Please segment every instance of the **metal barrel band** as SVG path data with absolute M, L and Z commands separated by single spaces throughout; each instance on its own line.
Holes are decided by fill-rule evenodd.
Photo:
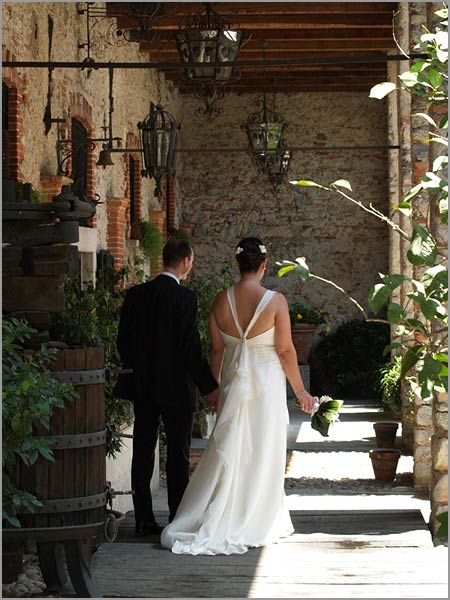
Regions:
M 36 514 L 52 514 L 68 512 L 73 512 L 101 508 L 106 505 L 108 497 L 108 491 L 105 491 L 99 494 L 74 498 L 50 499 L 40 500 L 42 507 L 34 507 L 33 511 L 27 511 L 27 514 L 31 513 Z
M 42 439 L 50 439 L 49 447 L 54 450 L 60 450 L 75 449 L 99 446 L 106 443 L 107 435 L 107 430 L 105 429 L 100 431 L 80 434 L 72 434 L 52 436 L 54 435 L 46 436 L 33 436 L 33 439 L 37 440 Z
M 105 381 L 105 369 L 96 369 L 98 370 L 74 371 L 54 371 L 50 374 L 61 383 L 73 383 L 77 385 L 88 385 L 102 383 Z

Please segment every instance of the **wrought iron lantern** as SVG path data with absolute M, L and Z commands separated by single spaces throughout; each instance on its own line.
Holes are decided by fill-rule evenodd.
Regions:
M 251 113 L 240 127 L 246 132 L 249 144 L 249 152 L 255 161 L 260 172 L 266 175 L 275 193 L 289 169 L 292 153 L 284 144 L 284 135 L 288 124 L 275 109 L 275 92 L 273 95 L 272 106 L 269 108 L 265 91 L 262 100 L 262 107 L 260 111 Z
M 212 10 L 210 3 L 205 3 L 205 12 L 188 15 L 186 26 L 180 29 L 176 34 L 176 45 L 183 63 L 200 63 L 201 66 L 184 69 L 182 73 L 182 80 L 192 86 L 194 96 L 202 100 L 205 108 L 197 112 L 211 117 L 217 116 L 220 112 L 216 105 L 217 101 L 224 97 L 223 85 L 231 82 L 239 78 L 239 71 L 228 64 L 236 61 L 243 39 L 243 32 L 233 27 L 228 19 Z
M 151 102 L 149 114 L 144 121 L 137 124 L 141 132 L 142 149 L 144 158 L 145 167 L 142 171 L 142 176 L 147 177 L 153 177 L 156 182 L 155 196 L 162 197 L 162 178 L 166 176 L 175 176 L 176 147 L 178 142 L 179 133 L 181 126 L 170 113 L 164 110 L 160 103 L 156 105 Z

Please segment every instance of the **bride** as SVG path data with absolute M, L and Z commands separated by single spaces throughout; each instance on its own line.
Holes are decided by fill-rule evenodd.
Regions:
M 293 533 L 293 526 L 286 505 L 284 482 L 286 454 L 286 435 L 288 416 L 286 401 L 286 376 L 303 410 L 308 413 L 312 412 L 314 401 L 304 387 L 298 367 L 296 353 L 292 343 L 288 306 L 284 295 L 265 289 L 260 283 L 267 266 L 267 250 L 258 238 L 245 238 L 237 245 L 236 255 L 241 277 L 237 284 L 217 294 L 211 307 L 209 320 L 211 343 L 210 369 L 221 386 L 206 399 L 210 408 L 218 407 L 216 425 L 186 490 L 174 519 L 162 532 L 161 544 L 179 554 L 243 554 L 250 548 L 270 544 Z

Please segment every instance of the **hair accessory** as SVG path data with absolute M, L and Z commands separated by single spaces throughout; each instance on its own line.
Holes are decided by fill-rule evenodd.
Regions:
M 259 245 L 260 252 L 263 253 L 267 253 L 267 251 L 265 245 Z
M 235 253 L 237 255 L 244 251 L 244 249 L 242 247 L 238 246 Z

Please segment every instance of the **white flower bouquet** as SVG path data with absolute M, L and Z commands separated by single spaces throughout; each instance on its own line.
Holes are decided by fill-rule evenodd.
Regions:
M 329 436 L 328 432 L 330 426 L 339 420 L 339 412 L 343 404 L 343 400 L 335 400 L 328 396 L 321 396 L 320 398 L 315 397 L 314 411 L 311 418 L 311 424 L 312 428 L 318 431 L 322 436 L 327 437 Z M 301 407 L 297 402 L 293 404 L 299 408 Z

